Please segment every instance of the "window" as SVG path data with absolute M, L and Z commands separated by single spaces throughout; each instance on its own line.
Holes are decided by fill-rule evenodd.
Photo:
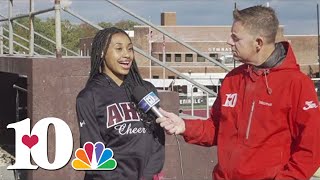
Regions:
M 214 53 L 209 54 L 210 57 L 214 59 L 217 59 L 218 58 L 218 54 Z
M 216 53 L 210 53 L 209 56 L 210 57 L 215 60 L 221 63 L 221 59 L 218 58 L 218 54 Z M 215 63 L 215 65 L 216 65 L 216 64 Z
M 233 64 L 234 62 L 233 56 L 231 55 L 223 55 L 221 58 L 222 62 L 225 64 Z
M 181 54 L 175 54 L 175 62 L 181 62 Z
M 151 57 L 158 58 L 158 54 L 154 53 L 150 54 L 153 56 Z
M 163 59 L 163 54 L 159 54 L 159 61 L 161 61 L 162 63 Z
M 187 91 L 187 85 L 181 85 L 183 86 L 179 86 L 179 93 L 185 93 L 186 95 Z
M 155 76 L 152 76 L 153 79 L 159 79 L 159 76 L 153 75 Z
M 152 53 L 152 57 L 153 57 L 157 59 L 158 59 L 159 55 L 160 54 Z M 151 66 L 158 66 L 158 64 L 151 60 L 150 59 L 151 63 Z
M 198 54 L 197 58 L 197 62 L 205 62 L 205 58 L 202 56 Z
M 168 79 L 175 79 L 175 76 L 168 76 Z
M 186 62 L 193 62 L 193 54 L 186 54 L 185 61 Z
M 171 62 L 171 54 L 166 54 L 166 62 Z

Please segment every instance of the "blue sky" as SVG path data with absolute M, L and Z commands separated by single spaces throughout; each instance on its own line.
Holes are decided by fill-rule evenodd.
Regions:
M 234 2 L 236 2 L 239 9 L 245 8 L 254 5 L 261 4 L 266 5 L 267 3 L 276 10 L 280 21 L 280 24 L 285 26 L 285 34 L 290 35 L 302 35 L 317 34 L 317 16 L 316 7 L 320 0 L 310 0 L 306 1 L 302 0 L 273 0 L 269 1 L 265 0 L 236 0 L 238 1 L 230 0 L 115 0 L 115 1 L 136 14 L 150 21 L 154 24 L 159 25 L 160 23 L 160 13 L 168 11 L 177 13 L 177 25 L 203 25 L 207 26 L 214 25 L 231 25 L 232 21 L 232 11 L 234 7 Z M 85 17 L 91 21 L 96 22 L 100 22 L 104 21 L 111 22 L 116 22 L 125 19 L 138 20 L 130 16 L 116 7 L 104 0 L 71 0 L 72 2 L 70 9 Z M 14 4 L 14 14 L 27 13 L 29 8 L 28 5 L 29 0 L 13 0 Z M 35 0 L 35 9 L 38 10 L 51 7 L 53 6 L 53 0 Z M 0 13 L 7 16 L 7 8 L 8 4 L 7 0 L 0 0 Z M 68 19 L 76 23 L 80 22 L 66 13 L 62 13 L 63 18 Z M 41 17 L 54 16 L 53 12 L 45 15 L 41 15 Z

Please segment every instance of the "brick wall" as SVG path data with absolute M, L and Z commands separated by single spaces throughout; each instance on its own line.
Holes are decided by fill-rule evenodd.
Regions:
M 78 125 L 76 117 L 75 104 L 76 97 L 78 93 L 84 86 L 88 76 L 90 63 L 88 59 L 84 58 L 76 59 L 71 58 L 65 59 L 46 58 L 0 57 L 0 72 L 9 72 L 27 76 L 27 90 L 28 88 L 27 100 L 28 116 L 31 120 L 32 126 L 43 118 L 50 117 L 56 117 L 65 121 L 69 126 L 73 134 L 74 144 L 74 151 L 79 147 L 79 136 Z M 180 138 L 183 166 L 185 176 L 185 180 L 192 180 L 211 179 L 212 166 L 216 163 L 215 148 L 206 148 L 192 145 L 188 145 Z M 84 171 L 75 171 L 70 164 L 58 170 L 50 171 L 39 168 L 33 171 L 28 171 L 28 180 L 54 180 L 58 179 L 67 180 L 75 180 L 82 179 Z M 163 172 L 166 178 L 171 179 L 181 179 L 180 166 L 180 161 L 178 147 L 177 143 L 173 136 L 166 136 L 166 158 L 165 165 Z M 159 94 L 161 101 L 160 105 L 171 112 L 178 113 L 179 108 L 178 93 L 165 91 L 161 91 Z M 55 134 L 52 128 L 49 128 L 48 135 L 48 151 L 49 161 L 53 161 L 55 152 L 54 141 Z M 5 126 L 0 131 L 6 131 Z M 74 152 L 71 159 L 71 161 L 74 157 Z M 0 111 L 6 111 L 5 108 Z

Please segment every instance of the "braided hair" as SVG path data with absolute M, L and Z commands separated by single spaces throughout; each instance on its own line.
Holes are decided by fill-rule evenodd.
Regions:
M 88 81 L 86 82 L 88 83 L 92 80 L 94 76 L 101 73 L 104 67 L 105 55 L 106 54 L 110 44 L 113 35 L 119 33 L 125 34 L 131 42 L 131 39 L 125 31 L 121 29 L 114 27 L 106 28 L 98 32 L 93 39 L 92 45 L 91 58 L 91 69 Z M 155 127 L 155 115 L 151 113 L 145 113 L 138 108 L 137 109 L 137 105 L 133 99 L 132 91 L 135 86 L 141 86 L 147 89 L 146 85 L 139 72 L 135 59 L 134 58 L 128 74 L 125 77 L 124 86 L 128 97 L 132 105 L 138 113 L 147 130 L 153 132 Z

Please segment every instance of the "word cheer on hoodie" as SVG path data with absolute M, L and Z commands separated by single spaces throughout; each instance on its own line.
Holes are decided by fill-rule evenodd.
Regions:
M 80 126 L 81 146 L 88 142 L 96 143 L 101 142 L 108 148 L 112 149 L 114 153 L 113 157 L 117 162 L 117 167 L 111 171 L 101 170 L 103 171 L 86 171 L 85 180 L 141 180 L 151 180 L 153 176 L 161 171 L 164 163 L 164 133 L 162 128 L 158 125 L 151 129 L 146 126 L 136 110 L 133 106 L 130 95 L 126 86 L 131 86 L 128 78 L 126 78 L 122 85 L 118 86 L 111 78 L 104 74 L 98 74 L 93 78 L 79 94 L 77 98 L 77 115 Z M 156 92 L 155 88 L 151 83 L 144 81 L 146 89 Z

